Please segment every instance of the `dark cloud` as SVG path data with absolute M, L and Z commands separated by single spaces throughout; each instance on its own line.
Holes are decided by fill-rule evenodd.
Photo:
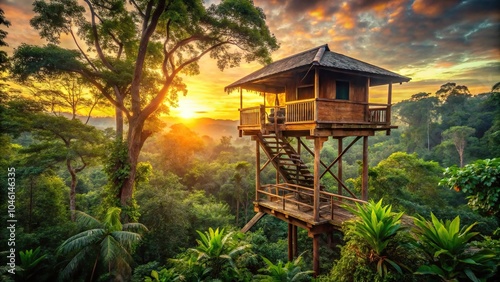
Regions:
M 452 8 L 457 6 L 462 1 L 458 0 L 442 0 L 438 1 L 432 0 L 415 0 L 412 5 L 412 9 L 416 14 L 420 14 L 431 17 L 436 17 L 441 15 L 448 10 Z

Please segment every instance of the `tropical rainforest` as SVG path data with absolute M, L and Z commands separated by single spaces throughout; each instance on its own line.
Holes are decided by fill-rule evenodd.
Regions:
M 305 230 L 299 230 L 299 257 L 288 262 L 287 245 L 288 225 L 268 215 L 244 234 L 238 231 L 254 216 L 255 182 L 255 146 L 249 138 L 214 137 L 198 134 L 182 123 L 165 124 L 162 117 L 186 89 L 180 74 L 198 74 L 198 60 L 205 55 L 212 57 L 220 68 L 237 66 L 241 60 L 267 63 L 278 44 L 266 26 L 264 13 L 251 2 L 226 0 L 206 8 L 201 1 L 130 1 L 130 7 L 121 1 L 85 0 L 91 15 L 75 0 L 36 0 L 34 6 L 37 14 L 30 23 L 52 44 L 41 46 L 23 44 L 10 57 L 4 52 L 0 53 L 2 80 L 0 95 L 1 240 L 2 262 L 0 272 L 1 281 L 312 281 L 499 281 L 500 252 L 500 84 L 493 85 L 489 93 L 470 93 L 467 86 L 445 81 L 434 93 L 419 92 L 392 106 L 394 128 L 389 136 L 382 134 L 369 138 L 369 203 L 348 208 L 356 217 L 333 234 L 334 241 L 322 244 L 320 263 L 321 276 L 312 272 L 311 240 Z M 360 193 L 361 144 L 356 144 L 342 157 L 346 186 Z M 98 128 L 92 125 L 93 110 L 106 108 L 114 112 L 116 123 L 113 128 Z M 61 33 L 79 39 L 87 46 L 72 50 L 59 47 Z M 321 152 L 321 159 L 332 162 L 337 156 L 333 140 L 328 140 Z M 261 172 L 261 182 L 273 183 L 277 173 L 269 168 Z M 324 177 L 321 184 L 334 192 L 337 188 L 336 179 Z M 0 25 L 9 26 L 9 22 L 0 9 Z M 4 45 L 5 31 L 0 32 L 0 45 Z M 15 83 L 24 87 L 22 92 L 10 86 Z M 312 166 L 312 157 L 304 155 L 303 159 Z

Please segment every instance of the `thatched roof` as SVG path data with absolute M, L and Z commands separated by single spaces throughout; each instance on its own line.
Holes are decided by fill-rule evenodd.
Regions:
M 302 52 L 274 62 L 252 73 L 225 87 L 225 91 L 229 92 L 239 87 L 252 90 L 271 92 L 280 92 L 285 85 L 280 85 L 280 78 L 291 72 L 310 69 L 312 66 L 316 66 L 333 71 L 337 71 L 346 72 L 372 78 L 371 85 L 380 85 L 394 83 L 408 82 L 411 78 L 406 77 L 379 67 L 370 64 L 341 54 L 330 51 L 329 46 L 326 44 L 321 46 Z

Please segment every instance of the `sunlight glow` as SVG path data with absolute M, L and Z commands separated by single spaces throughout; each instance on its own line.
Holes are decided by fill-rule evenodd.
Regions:
M 180 97 L 182 98 L 179 98 L 178 107 L 172 108 L 172 115 L 175 116 L 185 119 L 189 119 L 196 118 L 206 115 L 207 111 L 207 109 L 204 105 L 200 105 L 197 100 L 192 99 L 184 97 Z

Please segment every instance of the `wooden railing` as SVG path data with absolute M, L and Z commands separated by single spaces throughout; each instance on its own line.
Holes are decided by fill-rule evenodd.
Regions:
M 286 102 L 286 123 L 303 122 L 310 122 L 315 120 L 315 99 L 311 99 L 307 100 L 302 100 L 290 102 Z
M 314 210 L 313 201 L 314 189 L 290 183 L 282 183 L 280 184 L 273 184 L 261 185 L 259 190 L 257 192 L 257 200 L 266 200 L 280 204 L 283 210 L 291 209 L 306 210 Z M 343 205 L 353 205 L 355 202 L 360 203 L 366 203 L 366 201 L 323 191 L 320 191 L 320 204 L 319 209 L 323 214 L 327 213 L 329 219 L 333 220 L 334 216 L 334 210 Z
M 381 124 L 385 124 L 391 121 L 388 119 L 389 111 L 388 112 L 389 107 L 387 106 L 378 106 L 376 107 L 369 108 L 369 122 L 374 123 Z
M 240 109 L 240 126 L 260 126 L 265 123 L 286 123 L 290 124 L 295 123 L 308 123 L 318 121 L 326 122 L 361 123 L 386 124 L 390 124 L 390 106 L 386 104 L 376 104 L 360 102 L 342 101 L 326 99 L 310 99 L 288 102 L 285 107 L 265 106 L 259 106 Z M 274 113 L 285 108 L 285 118 L 280 120 L 280 114 L 275 122 Z M 314 116 L 318 110 L 318 117 Z
M 262 122 L 263 118 L 265 115 L 265 110 L 262 106 L 259 106 L 255 107 L 248 108 L 242 109 L 240 109 L 240 125 L 253 126 L 259 126 Z

